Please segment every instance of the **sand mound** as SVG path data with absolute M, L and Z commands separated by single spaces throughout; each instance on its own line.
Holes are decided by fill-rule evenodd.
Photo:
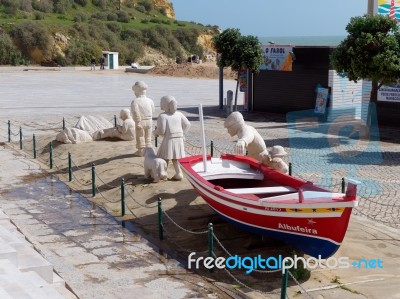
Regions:
M 198 78 L 204 78 L 215 79 L 219 78 L 219 69 L 214 62 L 210 63 L 204 63 L 200 64 L 190 63 L 175 64 L 177 63 L 156 66 L 148 72 L 148 74 L 155 75 L 161 75 L 177 77 Z M 236 73 L 229 68 L 224 68 L 224 79 L 234 79 L 237 77 Z

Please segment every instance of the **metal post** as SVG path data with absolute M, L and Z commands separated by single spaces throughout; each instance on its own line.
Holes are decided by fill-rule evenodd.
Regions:
M 158 199 L 158 217 L 159 233 L 159 239 L 162 240 L 163 240 L 163 232 L 162 215 L 163 214 L 162 207 L 162 201 L 160 196 Z
M 210 148 L 210 154 L 212 158 L 213 156 L 213 151 L 214 153 L 213 146 L 214 148 L 213 144 L 213 141 L 211 141 Z
M 53 167 L 53 149 L 52 142 L 50 142 L 49 147 L 49 166 L 51 170 Z
M 223 108 L 223 67 L 219 67 L 219 109 L 222 110 Z
M 37 158 L 36 143 L 36 138 L 34 133 L 33 136 L 33 155 L 35 160 Z
M 8 121 L 8 141 L 10 144 L 11 140 L 11 124 L 9 119 Z
M 213 232 L 213 227 L 212 223 L 209 223 L 208 226 L 208 255 L 209 257 L 213 257 L 213 239 L 214 241 Z M 210 271 L 208 272 L 212 272 L 212 268 L 208 270 Z
M 345 191 L 345 186 L 346 188 L 345 183 L 345 178 L 342 178 L 341 185 L 341 192 L 344 193 Z
M 92 167 L 92 195 L 94 198 L 96 194 L 96 190 L 95 175 L 95 165 L 93 162 Z
M 19 133 L 20 139 L 19 137 L 20 141 L 19 139 L 20 146 L 20 150 L 24 149 L 23 148 L 22 139 L 22 129 L 20 126 Z
M 233 111 L 233 92 L 232 90 L 228 90 L 227 93 L 227 100 L 226 115 L 230 115 Z
M 63 122 L 62 120 L 63 126 L 63 130 L 65 130 L 65 118 L 63 116 Z
M 288 275 L 289 269 L 285 268 L 285 273 L 282 274 L 282 280 L 281 295 L 280 299 L 286 299 L 288 279 Z
M 291 177 L 292 173 L 292 164 L 293 163 L 289 162 L 289 174 Z
M 117 127 L 117 118 L 115 114 L 114 117 L 114 126 Z
M 71 154 L 72 153 L 68 152 L 68 166 L 69 182 L 73 181 L 72 180 L 72 161 Z
M 124 182 L 124 178 L 122 178 L 121 183 L 121 216 L 124 216 L 125 214 L 125 191 Z
M 158 136 L 155 136 L 155 146 L 157 149 L 158 145 Z

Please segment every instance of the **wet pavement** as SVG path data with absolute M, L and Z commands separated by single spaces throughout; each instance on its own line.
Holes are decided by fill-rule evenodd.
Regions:
M 19 229 L 42 255 L 54 266 L 56 272 L 66 281 L 68 286 L 78 298 L 128 298 L 140 294 L 141 298 L 224 298 L 221 292 L 207 284 L 199 277 L 189 272 L 176 260 L 165 253 L 159 253 L 159 249 L 155 247 L 134 230 L 134 226 L 120 223 L 101 209 L 94 206 L 77 192 L 73 191 L 63 183 L 52 177 L 43 177 L 24 183 L 1 194 L 0 199 L 0 205 L 5 212 Z

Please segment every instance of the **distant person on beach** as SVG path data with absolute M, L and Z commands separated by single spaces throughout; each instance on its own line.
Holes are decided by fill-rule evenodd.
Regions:
M 105 59 L 103 55 L 100 59 L 100 70 L 104 70 L 105 68 L 104 69 L 105 63 Z
M 240 112 L 235 111 L 230 114 L 224 122 L 224 126 L 232 137 L 237 135 L 238 139 L 237 143 L 235 147 L 235 153 L 239 155 L 245 155 L 247 150 L 249 156 L 263 163 L 270 160 L 270 156 L 265 144 L 264 140 L 254 127 L 245 124 L 243 116 Z
M 131 104 L 131 110 L 133 119 L 136 125 L 135 132 L 136 130 L 136 147 L 138 151 L 137 153 L 139 156 L 143 156 L 145 147 L 152 147 L 151 138 L 152 140 L 152 117 L 155 110 L 154 104 L 153 100 L 147 97 L 146 95 L 148 87 L 146 83 L 142 81 L 138 81 L 131 87 L 136 97 Z
M 91 70 L 95 70 L 96 63 L 96 59 L 93 57 L 92 56 L 91 63 Z
M 160 108 L 165 111 L 158 116 L 156 129 L 154 131 L 154 136 L 163 136 L 163 139 L 158 151 L 157 156 L 167 161 L 167 164 L 171 159 L 175 170 L 175 174 L 171 179 L 177 181 L 183 179 L 183 175 L 177 159 L 185 157 L 184 137 L 191 125 L 189 121 L 181 112 L 177 111 L 177 102 L 173 96 L 163 96 L 160 101 Z

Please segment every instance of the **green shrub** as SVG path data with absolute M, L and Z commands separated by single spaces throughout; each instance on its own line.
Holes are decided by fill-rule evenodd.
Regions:
M 14 16 L 16 15 L 18 10 L 20 6 L 20 1 L 18 0 L 4 0 L 0 2 L 1 3 L 4 5 L 4 11 L 7 15 Z
M 108 13 L 106 12 L 97 12 L 91 15 L 92 20 L 93 19 L 103 20 L 107 20 Z
M 118 22 L 110 22 L 106 24 L 107 28 L 113 32 L 116 33 L 120 33 L 122 29 L 121 23 L 120 25 Z
M 34 19 L 37 20 L 41 20 L 45 19 L 45 13 L 39 11 L 35 11 L 34 14 Z
M 54 11 L 55 13 L 64 14 L 72 7 L 73 1 L 74 0 L 53 0 L 54 2 Z
M 96 6 L 102 9 L 106 9 L 107 7 L 107 0 L 92 0 L 92 3 Z
M 49 13 L 53 11 L 53 2 L 50 0 L 32 0 L 32 5 L 33 9 L 46 13 L 46 12 Z
M 144 6 L 140 5 L 136 5 L 135 8 L 136 10 L 142 13 L 146 13 L 146 10 Z
M 22 54 L 19 49 L 16 48 L 13 43 L 11 38 L 8 34 L 4 33 L 0 33 L 0 65 L 16 65 L 27 64 L 27 63 L 26 59 L 24 59 Z
M 116 21 L 118 20 L 118 16 L 114 13 L 110 12 L 107 14 L 107 20 L 110 21 Z
M 75 3 L 83 7 L 84 7 L 88 4 L 88 0 L 74 0 Z
M 120 22 L 129 23 L 130 19 L 130 17 L 128 13 L 124 11 L 119 11 L 116 13 L 118 22 Z
M 57 54 L 53 57 L 53 61 L 59 65 L 60 66 L 65 66 L 67 65 L 67 61 L 65 57 L 58 53 L 59 54 Z
M 139 7 L 140 6 L 143 6 L 146 12 L 151 12 L 149 11 L 153 10 L 153 2 L 149 0 L 142 0 L 138 2 Z
M 65 52 L 66 56 L 65 55 L 65 60 L 67 65 L 89 65 L 92 57 L 100 57 L 102 54 L 101 50 L 92 40 L 88 40 L 77 40 L 70 42 Z
M 78 11 L 73 14 L 73 21 L 76 22 L 85 22 L 87 20 L 87 16 L 82 12 Z
M 143 19 L 142 18 L 141 23 L 146 24 L 150 23 L 149 22 L 149 20 L 147 19 Z

